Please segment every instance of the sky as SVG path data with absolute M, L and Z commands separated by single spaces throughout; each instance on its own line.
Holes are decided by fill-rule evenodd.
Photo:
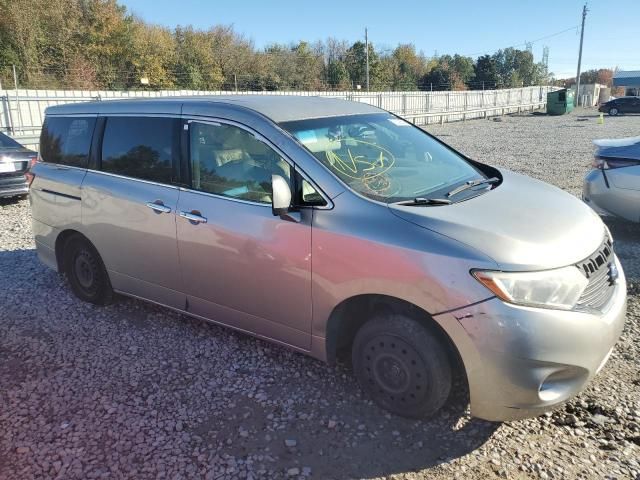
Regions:
M 370 40 L 376 48 L 392 48 L 401 43 L 412 43 L 428 56 L 457 53 L 475 57 L 510 46 L 525 49 L 525 42 L 533 42 L 534 59 L 541 62 L 543 46 L 549 46 L 549 69 L 558 78 L 575 77 L 580 37 L 579 30 L 584 0 L 518 0 L 456 1 L 414 0 L 375 2 L 325 0 L 321 1 L 287 0 L 260 1 L 256 0 L 119 0 L 133 13 L 147 22 L 171 27 L 191 25 L 202 30 L 214 25 L 233 25 L 235 31 L 242 34 L 260 48 L 274 42 L 287 43 L 303 40 L 311 42 L 333 37 L 351 42 L 364 39 L 364 28 L 368 28 Z M 582 70 L 618 67 L 622 70 L 640 70 L 640 12 L 638 0 L 593 0 L 588 4 L 583 51 Z

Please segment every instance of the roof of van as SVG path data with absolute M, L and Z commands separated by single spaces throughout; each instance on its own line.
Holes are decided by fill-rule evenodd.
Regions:
M 325 97 L 313 96 L 285 95 L 240 95 L 200 96 L 183 96 L 125 99 L 75 103 L 48 107 L 45 113 L 54 115 L 67 114 L 104 114 L 127 113 L 150 114 L 154 113 L 179 114 L 183 112 L 183 107 L 197 106 L 201 108 L 218 104 L 234 105 L 255 111 L 269 118 L 277 123 L 298 120 L 356 114 L 381 113 L 381 109 L 365 103 Z

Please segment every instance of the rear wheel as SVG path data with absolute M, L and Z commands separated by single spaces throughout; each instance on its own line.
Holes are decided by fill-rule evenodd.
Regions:
M 451 390 L 452 380 L 452 369 L 448 354 L 441 341 L 436 335 L 412 319 L 401 314 L 386 314 L 372 319 L 363 325 L 355 336 L 352 352 L 352 359 L 355 373 L 361 386 L 379 406 L 400 416 L 416 418 L 426 417 L 433 414 L 445 404 Z
M 72 290 L 77 297 L 84 301 L 99 305 L 105 305 L 111 303 L 113 299 L 113 292 L 107 272 L 98 253 L 91 243 L 80 235 L 74 235 L 68 239 L 65 245 L 63 262 L 64 270 Z
M 612 107 L 608 110 L 608 114 L 611 116 L 616 116 L 620 113 L 617 107 Z

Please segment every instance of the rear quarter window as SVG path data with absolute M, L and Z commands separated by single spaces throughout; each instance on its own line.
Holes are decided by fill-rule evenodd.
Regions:
M 89 152 L 96 121 L 95 117 L 47 117 L 44 122 L 40 140 L 40 154 L 43 161 L 53 163 L 83 168 L 87 167 Z

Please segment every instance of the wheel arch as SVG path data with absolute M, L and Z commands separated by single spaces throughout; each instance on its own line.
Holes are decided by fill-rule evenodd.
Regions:
M 77 236 L 82 237 L 86 241 L 95 249 L 95 245 L 83 234 L 77 230 L 73 229 L 66 229 L 59 233 L 56 239 L 55 244 L 55 254 L 57 266 L 59 272 L 64 272 L 64 247 L 70 237 Z
M 339 360 L 348 356 L 356 334 L 359 328 L 375 314 L 382 312 L 402 313 L 410 317 L 433 333 L 442 341 L 454 360 L 456 365 L 464 369 L 461 355 L 452 338 L 437 320 L 428 312 L 422 308 L 410 302 L 397 297 L 380 294 L 360 294 L 348 298 L 339 303 L 332 311 L 327 322 L 325 343 L 326 353 L 326 359 L 329 364 L 334 364 Z

